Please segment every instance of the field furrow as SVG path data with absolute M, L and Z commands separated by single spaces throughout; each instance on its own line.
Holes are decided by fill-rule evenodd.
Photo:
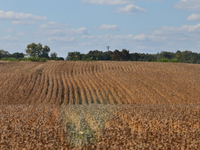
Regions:
M 10 79 L 11 81 L 14 75 L 12 74 L 4 74 L 2 75 L 1 73 L 0 80 L 0 92 L 3 88 L 4 89 L 6 84 L 9 83 Z
M 50 103 L 51 105 L 55 104 L 57 99 L 59 89 L 58 91 L 58 83 L 59 77 L 57 76 L 57 72 L 59 68 L 57 67 L 59 67 L 58 65 L 54 71 L 53 69 L 54 74 L 52 75 L 53 77 L 52 76 L 53 87 L 51 95 Z
M 144 81 L 145 83 L 150 85 L 151 83 L 155 85 L 154 87 L 153 85 L 153 89 L 159 93 L 161 95 L 167 99 L 167 98 L 174 99 L 176 100 L 174 102 L 172 101 L 168 103 L 175 103 L 173 102 L 180 103 L 185 103 L 184 98 L 185 97 L 183 97 L 177 92 L 173 90 L 170 89 L 171 85 L 167 85 L 168 83 L 163 84 L 163 82 L 162 81 L 158 82 L 158 81 L 149 77 L 148 75 L 142 74 L 140 78 L 143 76 L 144 76 L 144 79 L 142 79 L 143 83 Z M 164 100 L 166 99 L 162 100 L 163 102 L 167 100 Z M 167 76 L 165 75 L 167 74 L 163 75 L 163 76 Z M 169 78 L 172 79 L 173 81 L 173 78 Z M 174 98 L 171 98 L 172 97 Z
M 69 102 L 69 87 L 65 78 L 65 76 L 63 72 L 61 73 L 61 77 L 63 89 L 62 93 L 63 91 L 62 95 L 63 94 L 62 98 L 63 98 L 62 104 L 65 105 L 67 105 Z
M 41 78 L 40 82 L 39 86 L 38 86 L 36 91 L 30 103 L 32 105 L 37 104 L 41 104 L 39 100 L 40 100 L 40 97 L 42 93 L 42 91 L 44 88 L 45 79 L 45 75 L 44 74 L 39 76 L 41 76 Z
M 29 97 L 36 82 L 35 82 L 37 79 L 37 75 L 35 74 L 30 74 L 31 78 L 31 80 L 28 84 L 27 82 L 27 86 L 26 84 L 27 87 L 24 93 L 18 101 L 19 101 L 18 104 L 25 104 L 25 102 L 28 98 Z
M 27 76 L 27 74 L 25 75 L 29 78 L 23 83 L 25 84 L 20 85 L 19 89 L 21 90 L 18 92 L 18 96 L 14 97 L 13 101 L 11 103 L 12 105 L 19 104 L 20 104 L 20 101 L 21 99 L 24 95 L 27 90 L 27 87 L 30 83 L 32 79 L 32 75 L 28 74 Z
M 101 75 L 103 74 L 96 74 L 96 77 L 102 82 L 100 82 L 102 86 L 103 86 L 107 89 L 105 89 L 106 93 L 107 96 L 109 101 L 110 101 L 111 104 L 116 104 L 117 102 L 116 100 L 119 100 L 116 96 L 117 94 L 114 90 L 114 88 L 110 82 L 111 81 L 109 81 L 105 78 L 103 78 L 105 77 Z M 122 102 L 118 101 L 120 103 Z
M 71 74 L 67 75 L 68 74 L 65 74 L 65 78 L 67 82 L 67 84 L 69 91 L 69 95 L 68 104 L 72 105 L 73 103 L 74 105 L 74 89 L 72 84 L 70 80 L 70 78 Z
M 12 85 L 11 83 L 12 87 L 11 85 L 8 89 L 4 90 L 5 91 L 1 94 L 3 95 L 0 95 L 1 99 L 0 97 L 0 102 L 3 104 L 7 104 L 8 103 L 7 99 L 13 97 L 11 96 L 15 93 L 13 93 L 16 89 L 17 88 L 18 88 L 20 84 L 23 79 L 23 77 L 22 76 L 24 75 L 19 75 L 21 76 L 19 77 L 18 78 Z
M 74 68 L 76 68 L 72 70 L 72 74 L 69 75 L 69 79 L 72 85 L 73 91 L 74 91 L 73 94 L 72 101 L 71 99 L 72 104 L 74 104 L 78 105 L 79 103 L 79 95 L 80 95 L 78 87 L 76 82 L 77 82 L 74 78 L 74 76 L 77 72 L 76 67 L 77 63 L 75 63 Z
M 132 99 L 129 94 L 128 94 L 126 90 L 123 89 L 123 84 L 120 84 L 118 83 L 120 79 L 120 77 L 118 78 L 115 77 L 116 74 L 120 74 L 120 71 L 116 70 L 118 71 L 111 71 L 107 74 L 106 75 L 104 78 L 107 78 L 110 82 L 111 83 L 112 83 L 115 88 L 116 94 L 117 92 L 117 97 L 119 97 L 119 100 L 117 101 L 120 101 L 120 102 L 118 102 L 120 105 L 121 102 L 124 104 L 129 104 L 134 103 L 132 100 Z M 118 80 L 115 80 L 116 79 Z
M 199 149 L 200 145 L 200 100 L 200 65 L 198 64 L 145 62 L 115 61 L 49 61 L 45 62 L 8 62 L 0 63 L 0 149 L 157 149 Z
M 117 93 L 119 96 L 119 97 L 123 102 L 123 104 L 130 104 L 134 103 L 134 97 L 131 97 L 132 93 L 129 89 L 125 87 L 123 83 L 119 83 L 119 80 L 121 79 L 116 78 L 114 73 L 112 71 L 112 73 L 110 72 L 107 76 L 108 79 L 113 83 L 116 88 L 117 86 Z
M 23 80 L 22 81 L 19 85 L 17 89 L 14 91 L 12 91 L 13 95 L 7 98 L 8 104 L 18 103 L 18 101 L 23 94 L 24 94 L 25 90 L 25 84 L 27 84 L 27 81 L 30 81 L 30 76 L 29 76 L 26 74 L 23 75 Z
M 26 104 L 31 105 L 29 104 L 33 103 L 34 98 L 36 93 L 37 93 L 38 87 L 40 86 L 41 80 L 41 75 L 36 75 L 37 77 L 37 81 L 36 79 L 35 84 L 31 90 L 29 95 L 25 103 Z
M 27 62 L 11 63 L 6 63 L 0 64 L 0 104 L 49 104 L 58 106 L 62 104 L 123 104 L 138 104 L 143 103 L 163 104 L 161 103 L 170 104 L 199 104 L 200 90 L 200 81 L 199 79 L 200 69 L 199 65 L 188 64 L 170 63 L 127 62 L 123 61 L 118 62 L 110 61 L 66 61 L 68 62 L 62 61 L 55 62 L 50 60 L 48 63 Z
M 43 86 L 41 86 L 41 94 L 40 94 L 38 99 L 36 103 L 37 104 L 43 104 L 46 97 L 46 95 L 48 87 L 48 72 L 46 71 L 45 70 L 43 74 L 44 78 L 43 76 L 43 80 L 42 83 L 43 81 Z
M 53 81 L 52 74 L 54 74 L 53 70 L 54 71 L 56 67 L 56 66 L 54 63 L 50 68 L 50 70 L 48 72 L 48 81 L 47 79 L 48 83 L 47 81 L 48 87 L 48 88 L 46 92 L 46 96 L 44 102 L 45 103 L 46 103 L 50 104 L 50 100 L 52 96 L 53 92 L 52 94 L 53 88 Z
M 13 76 L 15 75 L 11 76 L 10 75 L 10 80 L 5 81 L 3 84 L 1 89 L 0 90 L 0 97 L 2 97 L 6 92 L 7 91 L 14 85 L 12 84 L 16 84 L 15 83 L 19 77 L 17 76 Z

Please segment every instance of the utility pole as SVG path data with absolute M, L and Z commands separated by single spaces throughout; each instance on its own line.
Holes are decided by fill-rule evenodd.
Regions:
M 107 51 L 109 51 L 110 46 L 107 46 Z

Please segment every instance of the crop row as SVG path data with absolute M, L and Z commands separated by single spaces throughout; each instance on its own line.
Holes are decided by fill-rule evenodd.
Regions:
M 199 104 L 200 90 L 199 65 L 183 64 L 155 63 L 133 62 L 105 62 L 101 61 L 95 62 L 75 62 L 71 61 L 63 62 L 55 62 L 51 61 L 46 63 L 34 63 L 29 62 L 7 63 L 1 64 L 0 80 L 0 104 L 49 104 L 51 105 L 74 104 L 138 104 L 151 103 L 156 104 L 160 103 L 171 104 Z

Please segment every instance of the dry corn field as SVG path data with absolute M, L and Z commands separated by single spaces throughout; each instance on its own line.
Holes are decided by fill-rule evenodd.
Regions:
M 0 62 L 0 149 L 106 149 L 200 149 L 200 130 L 199 126 L 200 120 L 200 65 L 175 63 L 135 62 L 95 61 L 90 62 L 80 61 L 49 61 L 45 63 L 31 62 Z

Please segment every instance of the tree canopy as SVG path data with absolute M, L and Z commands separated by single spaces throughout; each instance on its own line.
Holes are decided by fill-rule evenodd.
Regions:
M 27 45 L 27 49 L 25 50 L 28 56 L 31 57 L 43 57 L 48 58 L 49 57 L 48 54 L 50 52 L 50 48 L 49 47 L 45 45 L 43 48 L 41 43 L 36 44 L 34 43 L 31 44 Z
M 179 50 L 178 49 L 176 53 L 172 52 L 162 51 L 159 53 L 155 54 L 133 53 L 129 53 L 129 50 L 123 49 L 120 51 L 116 49 L 114 52 L 110 51 L 103 52 L 98 50 L 91 50 L 86 54 L 82 54 L 79 52 L 68 52 L 68 57 L 67 55 L 66 60 L 105 60 L 124 61 L 140 61 L 157 62 L 155 61 L 164 62 L 173 62 L 192 63 L 196 63 L 200 64 L 200 54 L 192 52 L 187 50 L 182 52 Z
M 87 54 L 83 54 L 77 51 L 72 52 L 68 52 L 68 54 L 65 60 L 71 60 L 75 61 L 80 60 L 85 60 L 89 61 L 94 60 L 103 60 L 124 61 L 135 61 L 162 62 L 172 62 L 191 63 L 195 63 L 200 64 L 200 53 L 193 52 L 189 50 L 182 51 L 178 50 L 174 53 L 175 52 L 161 51 L 162 52 L 156 54 L 140 53 L 134 52 L 136 53 L 131 53 L 126 49 L 122 49 L 122 51 L 121 51 L 117 49 L 115 51 L 111 51 L 109 50 L 105 52 L 97 50 L 90 50 Z M 51 53 L 49 58 L 50 47 L 46 45 L 43 47 L 41 43 L 35 44 L 36 43 L 32 43 L 28 45 L 27 44 L 27 49 L 24 51 L 28 54 L 25 54 L 18 52 L 11 54 L 7 51 L 0 49 L 0 60 L 27 60 L 38 60 L 44 62 L 43 58 L 51 60 L 64 60 L 64 58 L 62 57 L 58 57 L 56 52 Z M 23 56 L 28 56 L 28 59 L 27 57 Z

